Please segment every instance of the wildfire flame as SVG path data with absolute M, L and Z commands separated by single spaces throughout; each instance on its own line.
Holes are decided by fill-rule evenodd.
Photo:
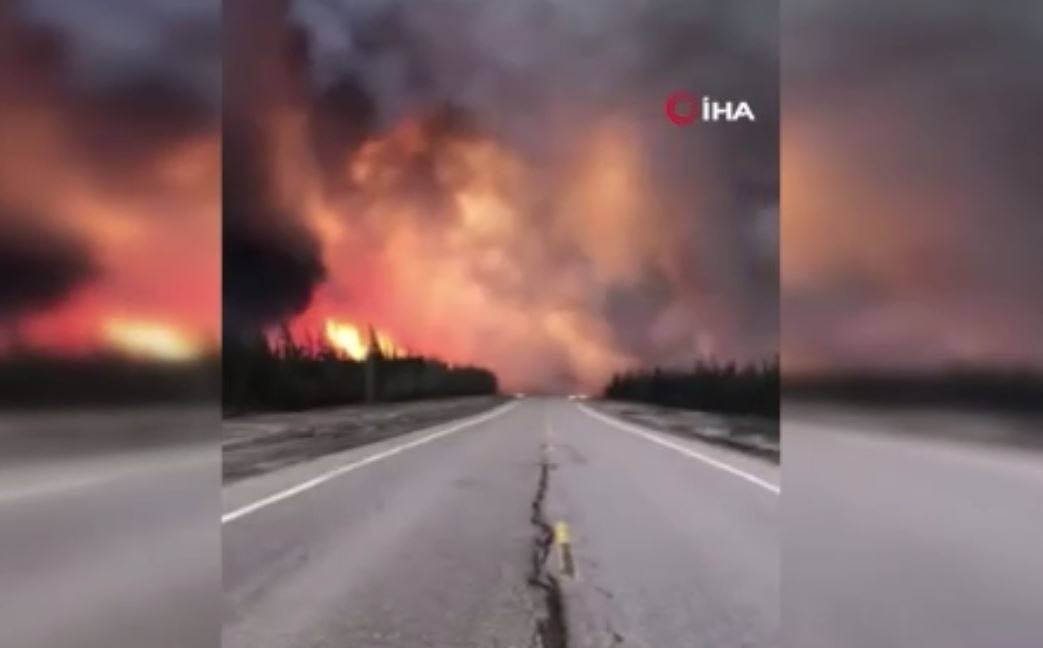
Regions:
M 171 325 L 158 322 L 117 318 L 111 318 L 105 322 L 103 329 L 105 339 L 113 348 L 132 356 L 172 362 L 181 362 L 195 359 L 203 353 L 202 345 L 194 338 Z
M 410 343 L 454 362 L 480 362 L 496 368 L 507 385 L 559 379 L 540 356 L 565 355 L 570 374 L 589 389 L 631 360 L 617 345 L 610 327 L 597 314 L 597 290 L 584 290 L 585 284 L 605 285 L 630 281 L 647 267 L 672 258 L 670 219 L 659 219 L 651 205 L 637 130 L 615 120 L 591 129 L 589 143 L 561 159 L 553 169 L 543 169 L 499 139 L 447 129 L 436 119 L 420 118 L 401 121 L 396 127 L 363 143 L 343 162 L 342 179 L 353 188 L 347 206 L 332 202 L 318 189 L 303 209 L 321 240 L 331 288 L 320 292 L 297 321 L 299 331 L 320 331 L 324 345 L 346 358 L 365 359 L 371 346 L 368 326 L 329 318 L 343 312 L 359 323 L 370 317 L 397 332 L 410 331 Z M 386 355 L 394 355 L 397 348 L 388 335 L 377 334 L 376 346 Z M 567 249 L 582 249 L 582 261 L 560 253 Z M 528 288 L 538 276 L 546 288 L 535 294 Z M 525 300 L 528 317 L 519 317 L 519 300 Z M 350 305 L 340 301 L 345 294 L 353 295 Z M 517 348 L 528 348 L 534 351 L 519 355 Z M 475 331 L 496 331 L 493 337 Z M 673 277 L 673 266 L 662 270 Z
M 342 322 L 329 317 L 325 324 L 325 333 L 328 343 L 336 350 L 357 361 L 365 360 L 370 351 L 371 343 L 375 344 L 381 355 L 392 357 L 403 355 L 405 351 L 395 343 L 390 336 L 373 328 L 371 336 L 363 328 L 349 322 Z

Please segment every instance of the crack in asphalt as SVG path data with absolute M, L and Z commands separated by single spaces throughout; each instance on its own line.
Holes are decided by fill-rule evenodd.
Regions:
M 568 644 L 563 599 L 559 582 L 556 576 L 547 569 L 547 562 L 551 552 L 554 534 L 551 524 L 547 521 L 544 510 L 544 503 L 548 487 L 551 467 L 545 443 L 541 458 L 539 479 L 536 494 L 532 502 L 530 521 L 537 530 L 533 546 L 531 570 L 528 580 L 530 586 L 538 590 L 541 596 L 544 613 L 537 621 L 531 644 L 537 648 L 567 648 Z

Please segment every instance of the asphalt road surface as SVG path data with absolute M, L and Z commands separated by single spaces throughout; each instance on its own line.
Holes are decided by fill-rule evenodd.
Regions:
M 648 431 L 604 417 L 587 405 L 560 399 L 527 398 L 472 418 L 431 428 L 226 485 L 223 504 L 224 647 L 317 647 L 558 648 L 562 646 L 755 647 L 779 645 L 778 466 L 725 449 Z
M 887 412 L 833 408 L 786 408 L 783 429 L 786 487 L 782 504 L 784 645 L 799 648 L 1038 648 L 1043 645 L 1043 453 L 1040 420 L 958 412 Z
M 581 646 L 784 646 L 796 648 L 1037 648 L 1042 645 L 1043 452 L 1039 421 L 960 413 L 882 414 L 864 411 L 787 409 L 784 431 L 787 484 L 779 513 L 778 467 L 729 451 L 600 419 L 578 402 L 528 398 L 473 419 L 423 430 L 242 480 L 223 489 L 224 607 L 221 611 L 217 490 L 220 477 L 212 410 L 85 411 L 0 418 L 0 644 L 35 648 L 204 647 L 225 646 L 482 647 Z M 779 524 L 783 551 L 782 636 L 779 640 Z
M 220 417 L 216 407 L 176 408 L 169 407 L 2 415 L 0 419 L 0 646 L 16 648 L 111 648 L 118 646 L 160 648 L 216 648 L 220 641 L 220 533 L 215 521 L 220 511 L 215 496 L 220 483 L 220 464 L 214 431 Z

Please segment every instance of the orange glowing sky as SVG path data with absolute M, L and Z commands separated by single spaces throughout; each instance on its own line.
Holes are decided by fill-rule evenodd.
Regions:
M 371 324 L 389 333 L 409 349 L 463 363 L 492 364 L 505 384 L 516 386 L 548 373 L 547 358 L 558 360 L 586 387 L 593 387 L 613 372 L 639 362 L 620 349 L 596 311 L 604 295 L 590 290 L 591 277 L 599 284 L 628 280 L 647 264 L 660 265 L 663 272 L 672 272 L 661 246 L 670 224 L 645 211 L 649 201 L 641 169 L 639 144 L 623 124 L 609 122 L 591 132 L 589 143 L 572 161 L 556 200 L 538 206 L 532 169 L 493 140 L 461 138 L 435 142 L 414 122 L 405 122 L 387 135 L 364 144 L 343 169 L 358 189 L 347 204 L 339 207 L 319 198 L 307 202 L 307 216 L 319 236 L 331 279 L 319 288 L 310 307 L 292 323 L 297 331 L 318 331 L 331 316 Z M 433 175 L 447 201 L 434 208 L 429 196 L 411 194 L 411 165 L 424 156 L 433 156 Z M 553 253 L 556 247 L 578 245 L 584 256 L 575 263 L 561 263 Z M 549 279 L 541 270 L 556 266 L 561 273 Z
M 385 134 L 363 143 L 341 169 L 354 190 L 338 204 L 314 189 L 302 192 L 305 218 L 318 237 L 329 276 L 291 326 L 299 337 L 316 336 L 330 317 L 374 326 L 414 352 L 494 367 L 507 387 L 554 385 L 561 375 L 566 383 L 593 391 L 614 372 L 641 365 L 647 360 L 624 345 L 602 314 L 614 286 L 636 286 L 641 276 L 651 272 L 680 287 L 691 281 L 692 260 L 679 257 L 675 245 L 689 223 L 656 194 L 639 129 L 624 119 L 607 118 L 590 127 L 573 153 L 557 167 L 534 168 L 515 152 L 487 137 L 435 134 L 428 122 L 406 120 Z M 632 335 L 683 349 L 685 357 L 734 353 L 733 342 L 692 326 L 701 305 L 695 293 L 678 298 Z M 417 164 L 429 165 L 433 187 L 417 187 Z
M 136 354 L 163 356 L 162 349 L 151 355 L 148 347 L 215 348 L 218 338 L 220 314 L 220 136 L 215 113 L 203 98 L 157 73 L 152 76 L 106 68 L 113 77 L 95 85 L 81 76 L 84 66 L 68 46 L 76 29 L 91 30 L 89 23 L 71 27 L 41 19 L 35 23 L 13 10 L 0 12 L 0 92 L 4 97 L 0 109 L 0 227 L 40 233 L 32 242 L 44 258 L 55 234 L 81 248 L 95 271 L 40 307 L 20 308 L 17 321 L 5 323 L 3 335 L 21 345 L 76 352 L 118 346 Z M 145 52 L 140 63 L 149 62 Z
M 216 345 L 220 308 L 220 224 L 218 139 L 216 134 L 180 145 L 164 159 L 155 160 L 154 178 L 165 186 L 158 196 L 121 195 L 120 191 L 97 191 L 83 179 L 84 171 L 74 168 L 51 170 L 46 177 L 35 180 L 46 197 L 45 212 L 56 228 L 76 233 L 98 267 L 97 275 L 56 305 L 27 316 L 20 326 L 21 342 L 56 350 L 81 351 L 109 345 L 111 320 L 128 319 L 157 322 L 177 329 L 203 347 Z M 2 155 L 12 155 L 11 138 Z M 13 182 L 20 180 L 7 173 L 3 180 Z M 34 213 L 42 207 L 36 203 Z
M 617 371 L 635 367 L 687 364 L 702 356 L 753 362 L 775 356 L 778 344 L 776 51 L 771 40 L 757 40 L 772 23 L 771 11 L 754 21 L 728 10 L 713 18 L 679 6 L 666 12 L 647 7 L 548 16 L 545 23 L 500 4 L 481 12 L 467 2 L 437 11 L 419 2 L 402 11 L 343 2 L 329 4 L 267 0 L 227 6 L 225 112 L 225 325 L 242 334 L 285 322 L 301 341 L 320 339 L 330 319 L 380 331 L 411 352 L 491 368 L 506 389 L 597 390 Z M 698 79 L 719 79 L 723 66 L 734 72 L 730 91 L 757 104 L 761 121 L 732 128 L 679 130 L 662 114 L 662 98 Z M 703 60 L 699 52 L 685 50 L 679 24 L 754 33 L 756 43 Z M 354 38 L 369 23 L 382 24 L 368 45 Z M 663 66 L 663 48 L 677 46 L 684 56 Z M 657 76 L 640 73 L 652 65 L 662 68 Z

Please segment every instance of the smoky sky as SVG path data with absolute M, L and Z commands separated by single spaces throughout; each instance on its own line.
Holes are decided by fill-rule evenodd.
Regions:
M 309 303 L 312 289 L 327 276 L 317 242 L 311 234 L 294 220 L 294 216 L 269 201 L 264 189 L 267 176 L 263 167 L 262 136 L 242 124 L 227 124 L 223 136 L 223 273 L 226 327 L 230 330 L 254 331 L 267 324 L 280 321 L 303 310 Z
M 407 122 L 419 122 L 426 138 L 446 130 L 446 141 L 492 141 L 525 168 L 528 188 L 515 199 L 526 231 L 500 247 L 471 246 L 467 252 L 484 259 L 459 272 L 507 316 L 550 320 L 550 329 L 605 325 L 597 353 L 617 364 L 685 363 L 702 354 L 755 360 L 776 353 L 778 320 L 778 10 L 769 3 L 587 1 L 455 2 L 426 3 L 367 0 L 267 2 L 225 4 L 225 315 L 245 326 L 268 325 L 312 309 L 319 292 L 354 311 L 379 299 L 387 311 L 408 309 L 385 302 L 409 299 L 401 285 L 382 283 L 377 269 L 421 261 L 393 257 L 404 236 L 391 216 L 366 216 L 373 204 L 346 171 L 369 140 L 387 137 Z M 642 252 L 628 252 L 622 224 L 562 223 L 560 202 L 577 159 L 597 168 L 597 159 L 585 153 L 600 136 L 639 174 L 647 221 Z M 439 152 L 409 161 L 409 177 L 392 190 L 430 208 L 414 210 L 413 231 L 427 233 L 434 248 L 451 240 L 452 196 L 438 189 Z M 752 124 L 678 129 L 663 116 L 663 101 L 676 90 L 752 104 L 758 120 Z M 562 385 L 578 381 L 578 353 L 565 349 L 547 354 L 547 381 Z M 494 361 L 510 362 L 510 342 L 489 316 L 473 321 L 471 336 L 487 335 Z M 369 240 L 369 248 L 336 247 L 317 221 Z M 450 271 L 434 265 L 427 270 L 433 277 Z M 607 235 L 609 252 L 594 250 Z M 636 228 L 627 214 L 625 228 Z
M 948 363 L 1023 364 L 1043 361 L 1038 332 L 1043 324 L 1043 301 L 1037 284 L 1043 276 L 1043 221 L 1038 217 L 1043 195 L 1038 173 L 1043 163 L 1043 132 L 1037 121 L 1043 110 L 1043 86 L 1039 82 L 1037 55 L 1043 32 L 1043 12 L 1037 3 L 919 2 L 823 2 L 803 0 L 785 5 L 783 27 L 787 44 L 784 54 L 783 218 L 784 350 L 794 365 L 944 365 Z
M 11 83 L 10 94 L 35 99 L 62 113 L 86 166 L 105 172 L 124 173 L 171 143 L 213 128 L 220 113 L 219 3 L 209 0 L 173 3 L 120 0 L 92 0 L 74 3 L 32 0 L 10 4 L 3 17 L 11 37 L 5 76 Z
M 251 332 L 299 313 L 309 304 L 314 287 L 324 279 L 326 273 L 317 241 L 295 211 L 292 201 L 282 195 L 274 159 L 277 142 L 268 129 L 280 110 L 304 106 L 307 100 L 305 34 L 285 22 L 285 2 L 226 2 L 225 102 L 223 140 L 223 290 L 225 332 Z
M 22 315 L 54 304 L 80 285 L 92 279 L 97 270 L 85 246 L 81 243 L 60 232 L 27 225 L 19 225 L 6 228 L 0 240 L 0 275 L 6 278 L 0 286 L 0 320 L 16 319 Z
M 5 242 L 0 263 L 18 285 L 5 291 L 3 306 L 8 315 L 29 316 L 57 306 L 84 288 L 103 283 L 125 271 L 111 244 L 117 227 L 138 237 L 143 245 L 154 227 L 177 229 L 181 219 L 189 230 L 198 222 L 199 191 L 185 189 L 194 180 L 179 168 L 189 166 L 187 146 L 213 136 L 220 118 L 220 6 L 216 0 L 180 3 L 96 0 L 69 3 L 44 0 L 5 2 L 0 11 L 0 216 Z

